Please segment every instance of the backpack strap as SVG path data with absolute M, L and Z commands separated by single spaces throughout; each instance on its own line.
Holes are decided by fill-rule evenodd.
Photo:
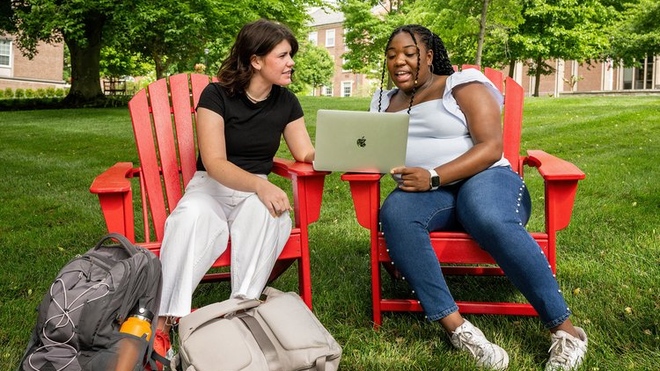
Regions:
M 151 348 L 151 352 L 147 360 L 148 365 L 149 365 L 151 370 L 158 370 L 156 362 L 158 362 L 169 367 L 171 363 L 171 361 L 165 357 L 159 354 Z
M 101 248 L 107 240 L 113 239 L 119 242 L 119 245 L 123 247 L 129 254 L 131 256 L 132 256 L 138 253 L 138 250 L 133 243 L 124 236 L 118 233 L 109 233 L 99 240 L 99 241 L 93 249 L 93 250 L 97 250 Z

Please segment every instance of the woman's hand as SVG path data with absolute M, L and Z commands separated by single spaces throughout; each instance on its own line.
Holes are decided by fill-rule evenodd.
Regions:
M 398 174 L 401 180 L 399 183 L 399 189 L 410 192 L 418 192 L 429 191 L 431 187 L 430 182 L 430 174 L 428 170 L 418 167 L 398 167 L 393 169 L 389 172 L 394 175 Z
M 261 201 L 267 208 L 273 217 L 279 217 L 286 211 L 292 210 L 287 194 L 283 190 L 266 180 L 265 180 L 258 185 L 256 192 L 257 195 Z

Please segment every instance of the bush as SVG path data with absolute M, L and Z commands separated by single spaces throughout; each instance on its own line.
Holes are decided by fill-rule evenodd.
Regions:
M 42 88 L 40 88 L 36 90 L 36 96 L 40 98 L 43 98 L 47 96 L 46 90 Z
M 20 99 L 4 99 L 0 100 L 0 111 L 13 111 L 26 110 L 49 109 L 55 109 L 62 108 L 61 101 L 63 100 L 60 98 L 24 98 Z
M 54 97 L 56 96 L 55 91 L 56 93 L 56 89 L 53 87 L 49 87 L 45 89 L 45 96 L 50 97 Z
M 57 88 L 59 89 L 55 89 L 54 92 L 53 96 L 56 97 L 64 97 L 65 95 L 65 90 L 61 88 Z
M 13 98 L 14 96 L 14 92 L 12 88 L 8 87 L 4 89 L 4 97 L 7 98 Z
M 25 90 L 24 94 L 25 98 L 32 98 L 36 96 L 36 94 L 34 90 L 30 89 L 25 89 Z
M 21 88 L 17 88 L 15 91 L 14 96 L 16 98 L 25 98 L 26 96 L 25 89 Z

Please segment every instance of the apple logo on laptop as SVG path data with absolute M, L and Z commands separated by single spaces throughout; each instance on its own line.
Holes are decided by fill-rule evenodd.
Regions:
M 357 139 L 357 145 L 362 148 L 366 146 L 366 139 L 363 135 L 361 138 Z

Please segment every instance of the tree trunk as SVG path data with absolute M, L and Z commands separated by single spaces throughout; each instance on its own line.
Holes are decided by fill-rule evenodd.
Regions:
M 537 57 L 536 61 L 535 76 L 535 83 L 534 92 L 533 96 L 538 97 L 539 95 L 541 77 L 542 73 L 541 64 L 543 62 L 541 57 Z
M 515 69 L 516 65 L 516 61 L 515 59 L 511 59 L 510 61 L 509 59 L 509 72 L 508 70 L 509 77 L 514 78 Z
M 480 23 L 480 28 L 478 38 L 478 42 L 475 60 L 475 65 L 481 66 L 482 53 L 485 36 L 487 17 L 487 12 L 489 0 L 483 0 L 483 2 Z
M 164 77 L 165 67 L 161 57 L 157 54 L 154 54 L 153 57 L 156 74 L 156 80 L 158 80 Z
M 65 42 L 69 49 L 71 61 L 71 87 L 69 93 L 62 103 L 66 106 L 70 106 L 74 107 L 92 104 L 96 101 L 101 100 L 105 100 L 100 84 L 100 65 L 101 35 L 104 22 L 94 19 L 87 22 L 85 35 L 87 39 L 86 43 L 82 43 L 78 40 L 64 35 Z

